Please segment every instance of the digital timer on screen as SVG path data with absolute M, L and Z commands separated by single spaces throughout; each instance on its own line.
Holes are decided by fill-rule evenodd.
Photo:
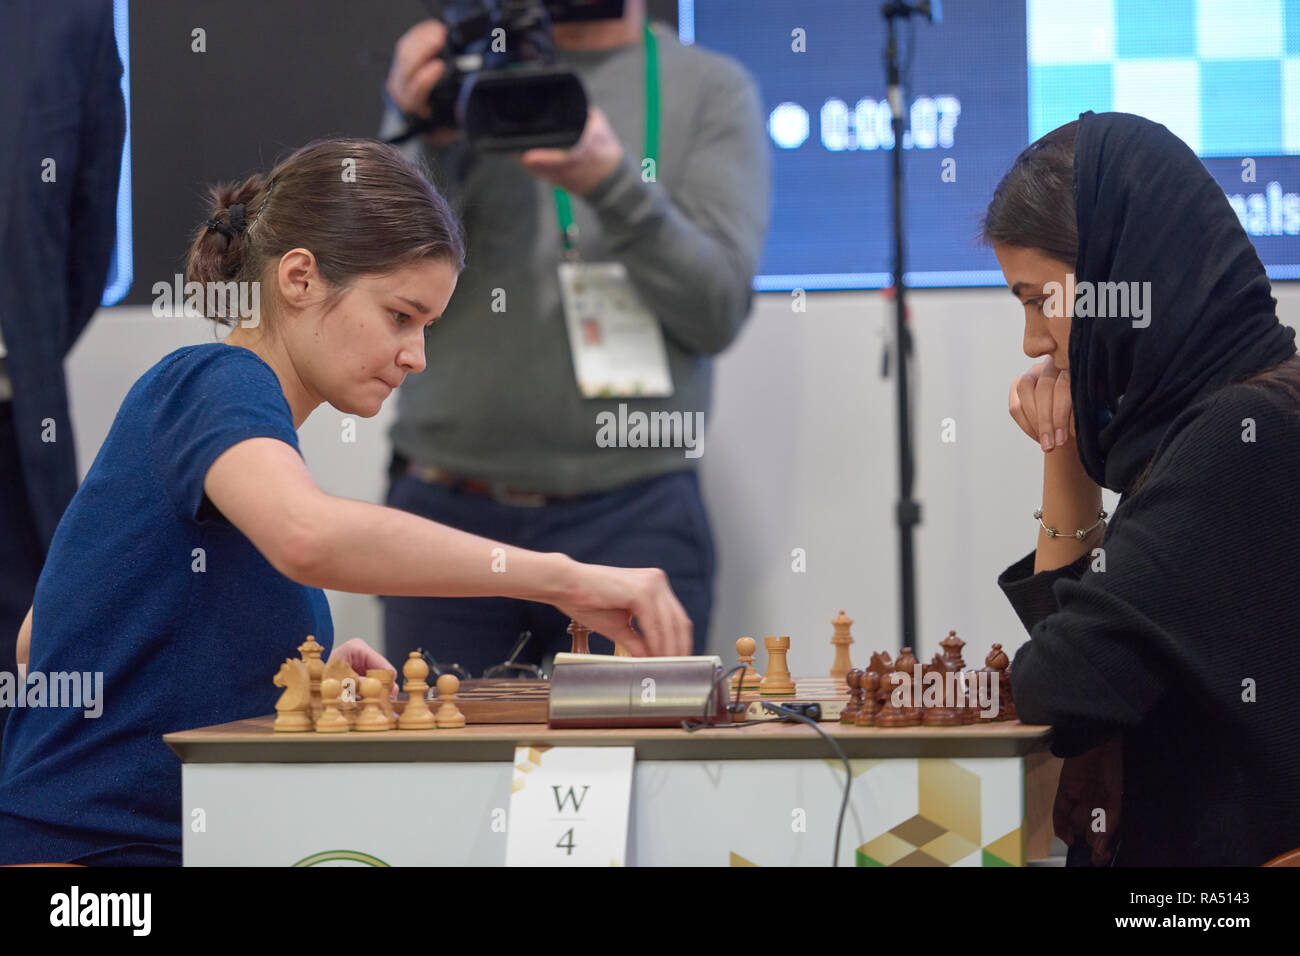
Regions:
M 903 138 L 906 204 L 907 282 L 914 286 L 1000 285 L 1004 281 L 991 252 L 977 243 L 978 222 L 997 182 L 1026 144 L 1087 110 L 1131 112 L 1162 122 L 1195 150 L 1226 192 L 1273 279 L 1300 278 L 1300 0 L 946 0 L 940 25 L 917 20 L 898 29 L 910 128 Z M 681 38 L 729 54 L 745 65 L 758 81 L 773 160 L 772 224 L 754 285 L 757 290 L 881 288 L 892 283 L 890 152 L 894 149 L 883 60 L 887 32 L 877 4 L 848 0 L 795 4 L 785 0 L 680 0 L 679 19 Z

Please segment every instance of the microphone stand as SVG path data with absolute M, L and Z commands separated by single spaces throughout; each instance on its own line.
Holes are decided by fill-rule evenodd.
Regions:
M 909 387 L 909 364 L 912 353 L 912 343 L 907 323 L 904 251 L 903 137 L 905 124 L 904 100 L 896 37 L 896 22 L 914 15 L 924 16 L 931 22 L 938 22 L 941 17 L 939 0 L 924 0 L 914 5 L 896 0 L 882 4 L 881 12 L 887 24 L 887 41 L 885 55 L 888 97 L 892 115 L 893 144 L 891 161 L 894 246 L 893 280 L 897 366 L 896 389 L 899 492 L 895 513 L 899 534 L 901 647 L 917 648 L 916 634 L 915 561 L 913 529 L 921 520 L 921 505 L 913 499 L 914 467 L 911 423 L 912 415 Z

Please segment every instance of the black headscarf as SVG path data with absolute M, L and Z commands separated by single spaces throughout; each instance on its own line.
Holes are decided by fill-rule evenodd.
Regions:
M 1149 325 L 1135 328 L 1130 317 L 1074 317 L 1068 347 L 1078 452 L 1086 471 L 1099 485 L 1125 493 L 1145 467 L 1174 418 L 1197 399 L 1225 385 L 1283 361 L 1296 353 L 1295 332 L 1278 321 L 1265 270 L 1223 191 L 1190 148 L 1164 126 L 1133 114 L 1081 114 L 1074 147 L 1074 187 L 1079 242 L 1075 282 L 1150 282 Z

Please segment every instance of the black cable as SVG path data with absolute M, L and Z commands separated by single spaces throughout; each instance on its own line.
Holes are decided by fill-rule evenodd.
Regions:
M 848 803 L 852 779 L 851 766 L 849 760 L 837 741 L 819 726 L 818 722 L 772 701 L 762 701 L 764 708 L 779 715 L 773 718 L 758 719 L 719 725 L 723 727 L 741 727 L 793 719 L 808 725 L 825 738 L 844 765 L 846 774 L 841 804 L 837 820 L 833 851 L 833 866 L 838 866 L 839 850 L 844 819 Z M 708 727 L 711 705 L 720 683 L 738 671 L 743 671 L 745 667 L 742 663 L 716 677 L 706 698 L 701 722 L 695 723 L 683 719 L 680 726 L 689 733 Z M 737 682 L 734 706 L 739 706 L 743 678 Z
M 705 726 L 709 726 L 710 709 L 719 684 L 737 671 L 743 669 L 744 665 L 738 665 L 716 677 L 706 698 L 701 724 L 693 724 L 684 718 L 681 722 L 682 728 L 690 732 Z M 739 704 L 739 689 L 738 687 L 736 704 Z
M 838 866 L 839 850 L 843 823 L 848 803 L 852 777 L 851 766 L 849 760 L 837 741 L 819 726 L 817 722 L 797 712 L 769 700 L 762 703 L 766 709 L 807 724 L 824 737 L 844 764 L 846 775 L 841 805 L 836 826 L 833 855 L 833 866 Z
M 782 716 L 762 718 L 716 725 L 708 725 L 683 722 L 684 729 L 690 733 L 712 726 L 716 729 L 736 728 L 776 722 L 785 722 L 786 718 Z

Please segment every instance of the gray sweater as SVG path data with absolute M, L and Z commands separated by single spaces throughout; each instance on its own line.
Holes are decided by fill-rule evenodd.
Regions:
M 622 262 L 642 300 L 662 325 L 674 387 L 672 397 L 651 399 L 583 399 L 575 382 L 556 269 L 562 257 L 551 185 L 520 168 L 510 154 L 475 154 L 462 139 L 448 148 L 423 150 L 433 179 L 464 223 L 468 239 L 467 264 L 443 317 L 428 333 L 425 372 L 409 376 L 398 394 L 398 418 L 390 433 L 395 449 L 410 460 L 440 467 L 459 475 L 549 494 L 597 492 L 696 465 L 681 447 L 600 447 L 598 413 L 625 411 L 705 413 L 711 408 L 712 356 L 732 343 L 751 309 L 751 289 L 769 219 L 770 162 L 760 97 L 748 72 L 732 58 L 680 43 L 670 28 L 655 23 L 659 51 L 661 120 L 657 182 L 642 182 L 640 166 L 644 142 L 644 52 L 641 43 L 606 51 L 558 51 L 560 58 L 580 75 L 591 101 L 605 112 L 626 153 L 623 162 L 585 199 L 572 197 L 583 260 Z M 504 290 L 505 311 L 492 311 L 495 289 Z M 385 118 L 385 133 L 401 126 L 394 115 Z

